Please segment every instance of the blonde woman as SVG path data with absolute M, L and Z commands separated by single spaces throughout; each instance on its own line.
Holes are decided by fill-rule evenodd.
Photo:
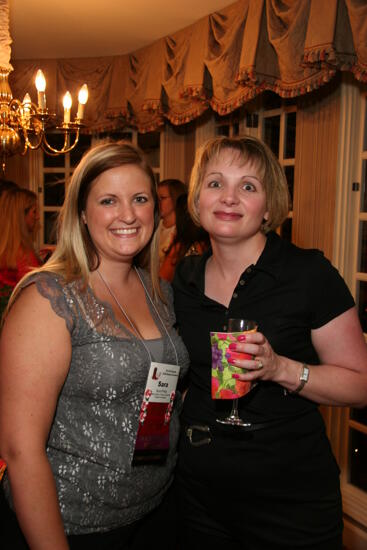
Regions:
M 285 219 L 288 211 L 288 191 L 285 176 L 277 160 L 267 146 L 258 139 L 247 136 L 239 138 L 219 137 L 209 141 L 198 151 L 190 182 L 189 207 L 193 219 L 209 233 L 212 248 L 202 256 L 185 258 L 176 270 L 174 282 L 175 307 L 179 329 L 190 355 L 190 385 L 184 402 L 183 417 L 185 432 L 180 449 L 178 477 L 182 501 L 183 533 L 182 549 L 212 548 L 254 550 L 342 550 L 342 514 L 338 467 L 332 453 L 318 404 L 363 407 L 367 404 L 367 349 L 352 296 L 338 272 L 319 250 L 303 250 L 280 238 L 274 231 Z M 244 318 L 257 320 L 259 332 L 246 334 L 230 345 L 227 357 L 229 362 L 246 370 L 241 374 L 233 374 L 233 387 L 237 381 L 257 382 L 252 390 L 239 400 L 239 414 L 247 426 L 228 426 L 221 423 L 230 413 L 231 401 L 211 398 L 211 359 L 210 331 L 227 332 L 228 318 Z
M 167 549 L 172 547 L 173 507 L 167 500 L 176 459 L 180 394 L 176 395 L 170 425 L 168 454 L 164 462 L 135 465 L 133 458 L 139 423 L 139 414 L 151 361 L 181 365 L 181 377 L 187 368 L 187 354 L 181 340 L 173 328 L 174 320 L 170 287 L 159 283 L 158 274 L 145 271 L 146 253 L 156 254 L 156 239 L 152 237 L 158 222 L 158 210 L 154 176 L 142 153 L 129 143 L 108 143 L 91 149 L 82 160 L 73 175 L 60 219 L 57 247 L 51 259 L 36 273 L 22 280 L 16 290 L 5 319 L 0 345 L 0 454 L 6 461 L 5 493 L 9 504 L 8 517 L 6 524 L 14 541 L 23 533 L 25 540 L 12 548 L 50 549 L 125 549 L 141 548 L 146 537 Z
M 42 264 L 34 248 L 33 242 L 39 218 L 37 208 L 37 199 L 36 194 L 29 190 L 15 187 L 5 189 L 0 196 L 0 316 L 4 310 L 12 291 L 20 279 L 30 270 Z

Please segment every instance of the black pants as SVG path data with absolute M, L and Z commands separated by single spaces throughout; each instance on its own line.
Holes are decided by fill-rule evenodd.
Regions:
M 132 524 L 104 533 L 94 533 L 86 535 L 76 535 L 68 537 L 68 542 L 71 550 L 142 550 L 152 545 L 164 550 L 175 550 L 177 546 L 176 538 L 177 534 L 176 497 L 173 485 L 169 490 L 160 506 L 142 519 Z M 0 491 L 0 546 L 1 550 L 29 550 L 18 523 L 15 515 L 6 502 L 2 491 Z
M 342 513 L 338 468 L 325 435 L 323 423 L 315 414 L 314 418 L 309 415 L 285 426 L 245 433 L 239 428 L 229 434 L 214 433 L 211 442 L 200 446 L 193 446 L 184 433 L 181 439 L 178 471 L 176 478 L 179 489 L 182 542 L 179 550 L 198 550 L 204 547 L 225 550 L 342 550 Z M 207 439 L 208 433 L 197 433 L 195 437 Z

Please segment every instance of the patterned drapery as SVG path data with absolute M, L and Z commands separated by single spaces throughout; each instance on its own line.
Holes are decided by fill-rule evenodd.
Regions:
M 127 55 L 112 57 L 73 59 L 13 61 L 14 71 L 9 77 L 14 96 L 22 98 L 26 90 L 35 98 L 34 77 L 37 69 L 41 67 L 47 79 L 47 106 L 61 113 L 61 99 L 67 88 L 74 96 L 82 83 L 87 82 L 90 94 L 86 110 L 86 122 L 91 131 L 112 129 L 128 124 L 136 127 L 142 132 L 156 129 L 167 120 L 176 125 L 191 121 L 210 108 L 222 115 L 232 111 L 265 90 L 271 90 L 283 97 L 297 96 L 314 90 L 330 80 L 337 71 L 351 71 L 359 81 L 367 81 L 367 2 L 363 0 L 239 0 L 227 8 L 209 15 L 181 31 L 165 37 L 148 46 Z

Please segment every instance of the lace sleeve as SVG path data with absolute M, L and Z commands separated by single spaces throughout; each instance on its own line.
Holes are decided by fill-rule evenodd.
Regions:
M 37 273 L 29 277 L 24 283 L 23 288 L 31 284 L 35 284 L 38 291 L 44 298 L 48 299 L 54 312 L 65 320 L 67 328 L 71 334 L 73 330 L 75 322 L 75 313 L 68 304 L 66 288 L 62 285 L 60 277 L 55 274 L 46 272 L 40 272 L 42 273 Z

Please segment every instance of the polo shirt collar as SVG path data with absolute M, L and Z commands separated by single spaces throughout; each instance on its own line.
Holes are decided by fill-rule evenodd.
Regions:
M 266 272 L 275 279 L 279 278 L 284 265 L 284 255 L 286 251 L 287 242 L 280 238 L 278 234 L 272 231 L 267 234 L 266 243 L 264 249 L 257 262 L 254 266 L 254 270 Z
M 259 271 L 263 272 L 275 279 L 279 279 L 284 263 L 284 257 L 286 241 L 282 240 L 273 230 L 266 235 L 266 241 L 264 249 L 255 265 L 248 266 L 247 271 L 250 267 L 253 274 Z M 212 250 L 210 246 L 200 258 L 188 278 L 188 283 L 199 288 L 203 293 L 205 286 L 205 270 L 206 262 L 212 254 Z

